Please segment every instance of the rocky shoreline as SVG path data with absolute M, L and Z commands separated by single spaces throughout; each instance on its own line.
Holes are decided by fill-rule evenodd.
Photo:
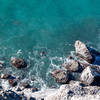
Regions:
M 51 74 L 55 81 L 61 85 L 59 89 L 55 89 L 55 88 L 38 91 L 38 89 L 32 86 L 31 87 L 29 83 L 22 82 L 20 81 L 20 77 L 16 77 L 12 75 L 8 74 L 1 74 L 0 77 L 1 82 L 2 80 L 2 85 L 0 88 L 0 100 L 100 100 L 100 53 L 94 49 L 86 46 L 84 43 L 78 40 L 75 43 L 75 45 L 76 57 L 69 56 L 66 60 L 62 66 L 63 66 L 63 69 L 58 69 L 54 70 Z M 10 63 L 11 61 L 11 65 L 18 69 L 22 69 L 27 67 L 27 63 L 22 59 L 20 58 L 12 57 Z M 0 65 L 0 69 L 4 68 L 3 67 L 3 63 L 1 60 Z M 72 73 L 76 73 L 77 74 L 79 78 L 75 78 L 75 75 Z M 44 55 L 44 52 L 43 53 Z

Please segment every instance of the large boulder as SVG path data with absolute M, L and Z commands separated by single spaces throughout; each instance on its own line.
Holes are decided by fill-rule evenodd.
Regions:
M 100 85 L 100 74 L 96 69 L 92 68 L 89 66 L 85 68 L 82 73 L 80 79 L 85 85 Z
M 69 75 L 67 71 L 65 70 L 60 70 L 58 69 L 54 71 L 53 70 L 52 75 L 57 83 L 59 83 L 63 84 L 68 82 L 69 80 Z
M 75 42 L 75 48 L 77 56 L 79 56 L 79 57 L 84 59 L 85 60 L 89 63 L 93 63 L 94 59 L 94 58 L 89 51 L 86 45 L 82 42 L 78 40 Z
M 80 68 L 78 61 L 72 59 L 68 59 L 66 60 L 68 61 L 64 62 L 63 67 L 69 71 L 75 72 L 79 71 L 79 66 Z
M 19 68 L 23 68 L 27 67 L 27 63 L 22 59 L 14 57 L 11 57 L 11 63 L 14 67 Z

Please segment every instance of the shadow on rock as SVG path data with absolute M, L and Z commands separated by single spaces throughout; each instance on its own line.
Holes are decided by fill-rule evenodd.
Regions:
M 89 50 L 91 54 L 94 58 L 94 63 L 92 64 L 99 65 L 100 65 L 100 52 L 93 48 L 88 47 Z

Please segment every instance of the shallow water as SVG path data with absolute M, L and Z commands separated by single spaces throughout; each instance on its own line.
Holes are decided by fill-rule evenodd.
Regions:
M 86 44 L 91 46 L 100 50 L 100 46 L 99 48 L 100 42 L 100 0 L 48 0 L 0 0 L 0 59 L 5 61 L 6 63 L 4 72 L 15 74 L 16 76 L 20 75 L 24 80 L 29 81 L 27 80 L 31 78 L 31 83 L 38 87 L 53 87 L 57 85 L 53 80 L 50 74 L 51 71 L 57 68 L 62 68 L 62 62 L 63 64 L 65 58 L 70 54 L 70 51 L 74 51 L 74 44 L 75 40 L 81 40 L 86 43 Z M 17 70 L 10 65 L 9 62 L 11 56 L 15 56 L 24 58 L 28 63 L 28 68 L 23 70 Z M 41 50 L 46 52 L 46 56 L 42 57 L 40 55 Z M 35 81 L 32 81 L 34 79 L 35 77 Z

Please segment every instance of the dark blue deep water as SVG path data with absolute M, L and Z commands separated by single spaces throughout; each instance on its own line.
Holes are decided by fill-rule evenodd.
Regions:
M 56 83 L 55 83 L 50 75 L 51 71 L 57 68 L 61 68 L 64 60 L 70 53 L 72 51 L 74 51 L 74 44 L 75 40 L 80 40 L 91 46 L 100 50 L 100 0 L 0 0 L 0 59 L 4 61 L 5 61 L 5 69 L 2 71 L 6 73 L 11 73 L 17 76 L 21 76 L 22 80 L 30 82 L 34 85 L 38 87 L 49 87 L 56 86 Z M 9 63 L 12 56 L 24 58 L 27 62 L 28 63 L 28 67 L 27 68 L 22 70 L 18 70 L 12 67 Z M 41 57 L 40 54 L 41 51 L 45 51 L 46 55 L 46 56 Z

